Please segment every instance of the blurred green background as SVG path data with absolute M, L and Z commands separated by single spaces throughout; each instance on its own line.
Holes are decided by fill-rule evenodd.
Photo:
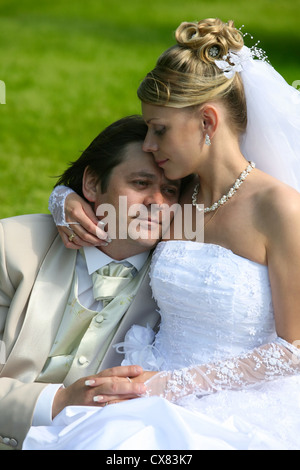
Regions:
M 225 21 L 233 19 L 236 25 L 254 36 L 254 41 L 247 40 L 247 45 L 252 45 L 258 40 L 267 53 L 272 64 L 290 84 L 300 79 L 300 0 L 229 0 L 67 0 L 0 0 L 0 79 L 6 83 L 6 104 L 0 104 L 0 218 L 26 213 L 47 212 L 48 198 L 55 181 L 55 176 L 63 172 L 69 162 L 78 158 L 81 152 L 102 129 L 113 121 L 128 114 L 140 113 L 140 104 L 136 96 L 136 90 L 140 81 L 153 66 L 159 54 L 174 42 L 174 32 L 180 21 L 192 21 L 210 17 L 218 17 Z

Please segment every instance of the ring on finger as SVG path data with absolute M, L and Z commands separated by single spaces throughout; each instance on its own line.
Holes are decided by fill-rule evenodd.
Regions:
M 73 232 L 68 238 L 70 242 L 74 242 L 73 241 L 75 237 L 75 235 Z
M 132 380 L 128 377 L 126 377 L 127 380 L 131 383 L 132 383 Z

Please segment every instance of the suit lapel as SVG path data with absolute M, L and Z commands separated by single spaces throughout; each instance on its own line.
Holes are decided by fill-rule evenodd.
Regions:
M 58 235 L 49 250 L 46 256 L 35 281 L 29 301 L 24 322 L 18 338 L 8 359 L 2 370 L 1 375 L 12 376 L 26 382 L 34 381 L 42 369 L 47 358 L 52 345 L 63 314 L 64 312 L 72 282 L 75 267 L 77 252 L 65 248 Z

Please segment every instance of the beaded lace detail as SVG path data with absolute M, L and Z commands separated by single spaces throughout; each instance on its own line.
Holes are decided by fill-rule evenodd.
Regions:
M 58 226 L 66 226 L 70 225 L 65 221 L 65 212 L 64 210 L 65 200 L 68 195 L 74 191 L 70 188 L 60 185 L 62 186 L 56 186 L 52 192 L 49 199 L 48 208 L 52 215 L 55 223 Z
M 159 395 L 173 402 L 177 402 L 182 398 L 189 395 L 194 395 L 198 397 L 211 394 L 223 390 L 237 390 L 246 389 L 257 385 L 262 382 L 273 380 L 290 375 L 299 374 L 300 368 L 300 358 L 299 351 L 291 345 L 278 338 L 275 342 L 256 349 L 246 354 L 227 360 L 204 366 L 198 366 L 165 372 L 161 372 L 148 381 L 148 395 Z

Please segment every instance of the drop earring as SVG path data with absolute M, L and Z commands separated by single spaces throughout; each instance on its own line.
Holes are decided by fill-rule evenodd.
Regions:
M 205 144 L 209 146 L 211 145 L 211 141 L 209 136 L 210 135 L 206 134 L 205 139 Z

